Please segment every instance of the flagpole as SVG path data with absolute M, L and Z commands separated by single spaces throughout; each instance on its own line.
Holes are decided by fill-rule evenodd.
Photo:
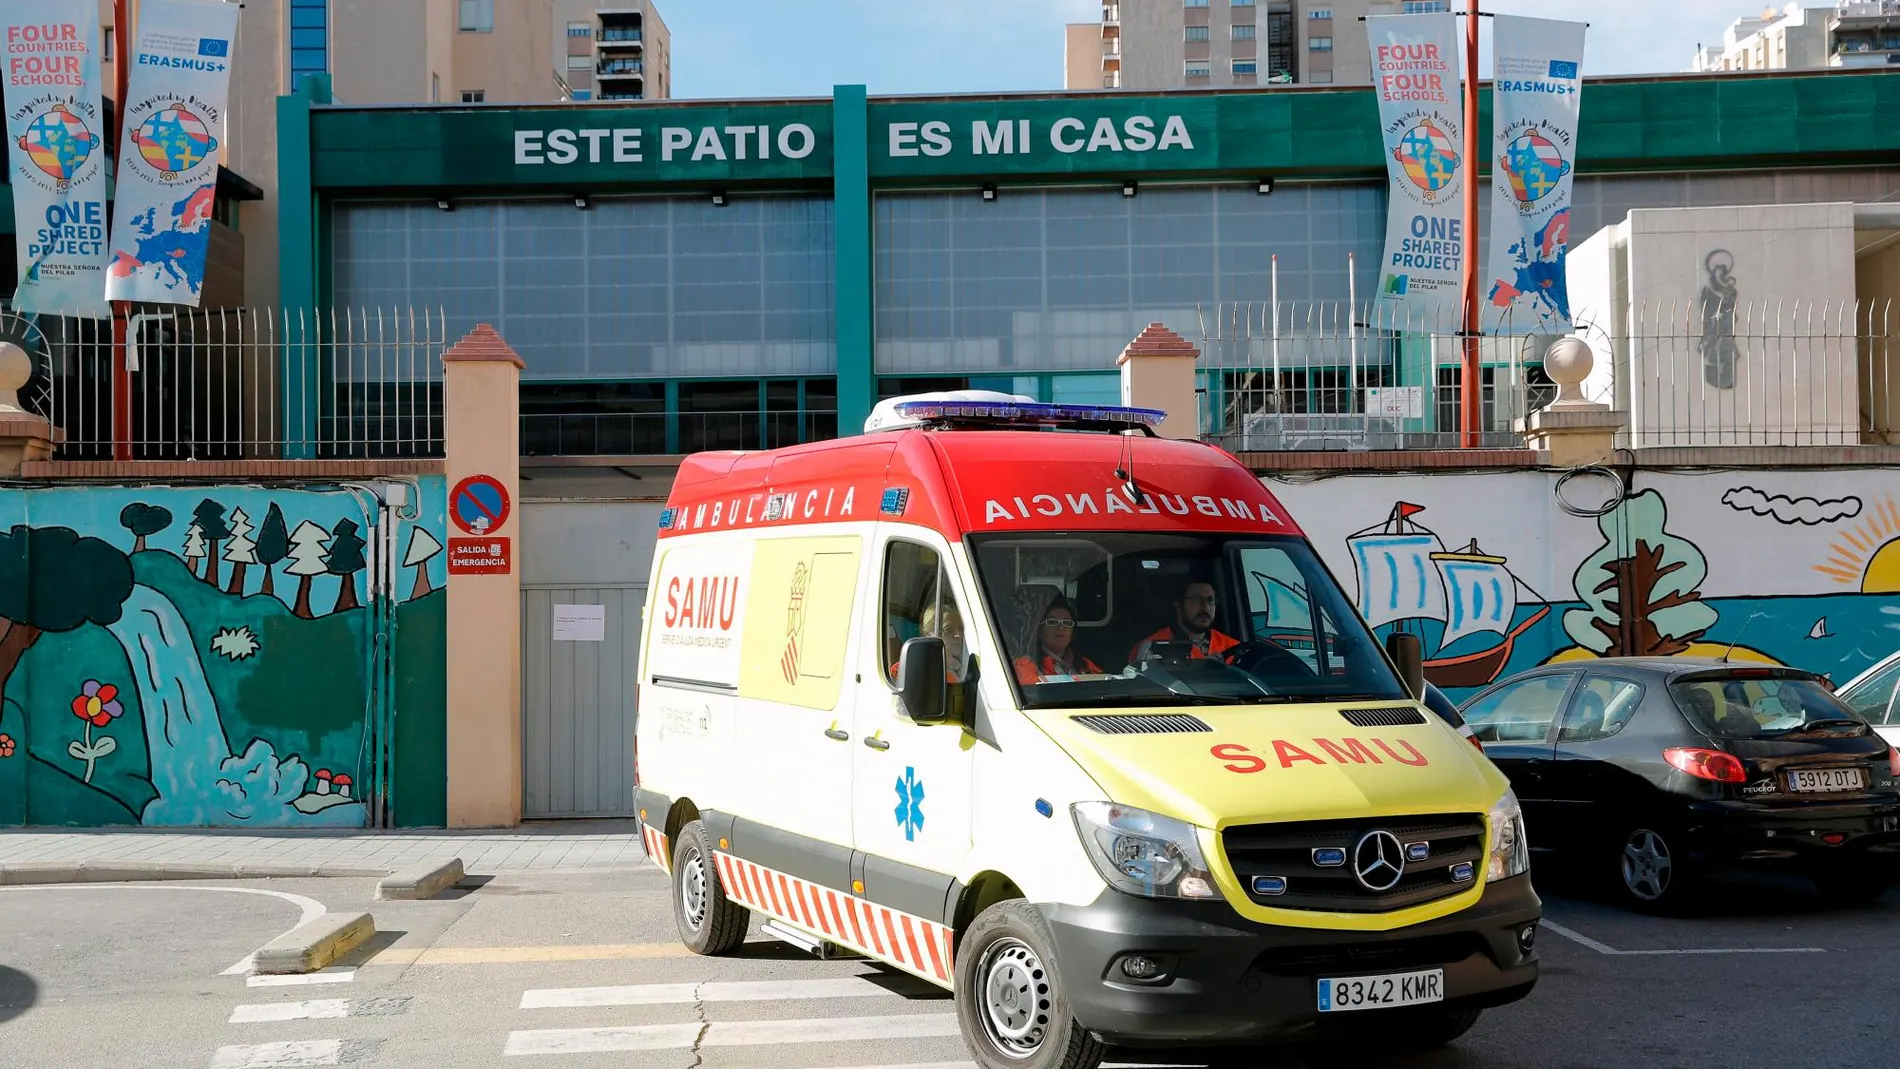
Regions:
M 113 330 L 111 412 L 111 427 L 114 460 L 132 460 L 132 414 L 131 381 L 127 358 L 129 302 L 116 300 L 113 305 Z M 116 216 L 118 197 L 124 188 L 116 179 L 123 166 L 124 125 L 127 120 L 127 102 L 131 53 L 131 38 L 128 0 L 114 0 L 115 88 L 116 137 L 114 211 Z
M 1478 212 L 1480 144 L 1479 129 L 1479 0 L 1467 0 L 1464 93 L 1464 156 L 1466 163 L 1463 212 L 1462 305 L 1463 309 L 1462 340 L 1463 345 L 1461 407 L 1461 448 L 1477 448 L 1480 443 L 1479 421 L 1481 417 L 1478 270 Z

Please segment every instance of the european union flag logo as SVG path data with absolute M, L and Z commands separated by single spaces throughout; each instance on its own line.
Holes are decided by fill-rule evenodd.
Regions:
M 201 38 L 199 42 L 198 55 L 208 57 L 229 57 L 229 41 L 222 39 Z
M 1571 61 L 1552 60 L 1549 66 L 1549 77 L 1553 79 L 1572 80 L 1578 78 L 1578 64 Z

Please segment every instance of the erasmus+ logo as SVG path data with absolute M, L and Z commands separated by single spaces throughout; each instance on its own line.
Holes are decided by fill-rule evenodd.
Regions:
M 229 57 L 229 42 L 224 39 L 201 38 L 198 45 L 198 55 L 205 57 Z
M 1552 79 L 1563 80 L 1574 80 L 1578 78 L 1578 63 L 1571 61 L 1552 60 L 1549 65 L 1549 72 L 1548 76 Z

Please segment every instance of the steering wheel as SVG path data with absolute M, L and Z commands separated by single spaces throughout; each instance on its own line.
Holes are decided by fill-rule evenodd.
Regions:
M 1227 650 L 1222 656 L 1225 663 L 1259 677 L 1270 679 L 1277 676 L 1290 676 L 1307 679 L 1316 678 L 1314 671 L 1296 655 L 1283 647 L 1268 641 L 1255 640 L 1243 642 Z

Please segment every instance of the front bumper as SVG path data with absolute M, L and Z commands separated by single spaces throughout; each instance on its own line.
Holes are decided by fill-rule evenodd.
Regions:
M 1689 855 L 1706 865 L 1717 868 L 1766 866 L 1806 870 L 1828 866 L 1881 868 L 1900 872 L 1900 801 L 1850 802 L 1835 805 L 1771 806 L 1729 801 L 1707 801 L 1690 804 L 1687 830 Z
M 1135 1047 L 1185 1043 L 1219 1045 L 1302 1038 L 1316 1031 L 1325 1019 L 1375 1027 L 1378 1019 L 1412 1010 L 1374 1010 L 1320 1014 L 1316 980 L 1443 967 L 1446 1000 L 1427 1008 L 1451 1011 L 1501 1005 L 1527 996 L 1538 976 L 1536 951 L 1519 949 L 1519 932 L 1541 918 L 1541 904 L 1527 875 L 1490 884 L 1478 904 L 1446 917 L 1386 933 L 1286 928 L 1249 922 L 1224 904 L 1149 900 L 1110 890 L 1089 907 L 1042 906 L 1077 1021 L 1113 1045 Z M 1151 983 L 1129 980 L 1119 971 L 1122 957 L 1135 952 L 1161 962 L 1170 972 Z

